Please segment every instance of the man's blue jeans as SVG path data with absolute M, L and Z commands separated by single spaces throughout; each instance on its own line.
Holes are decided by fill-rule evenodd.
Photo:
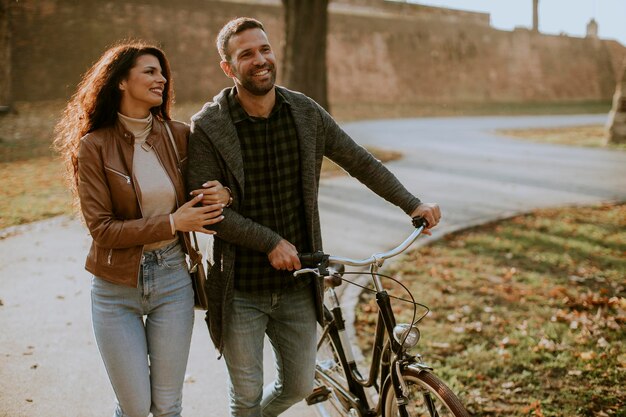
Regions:
M 315 305 L 312 288 L 305 288 L 283 292 L 257 294 L 235 291 L 231 315 L 227 318 L 224 333 L 224 357 L 228 368 L 230 380 L 229 391 L 231 416 L 236 417 L 272 417 L 276 416 L 312 392 L 313 386 L 316 349 L 316 322 Z M 263 347 L 265 334 L 267 334 L 273 348 L 277 374 L 277 379 L 263 388 Z
M 181 415 L 182 391 L 191 338 L 194 317 L 193 304 L 193 291 L 184 256 L 179 243 L 175 243 L 159 250 L 146 252 L 137 288 L 123 287 L 94 276 L 92 286 L 92 320 L 97 343 L 118 402 L 114 417 L 147 417 L 151 411 L 154 417 L 177 417 Z

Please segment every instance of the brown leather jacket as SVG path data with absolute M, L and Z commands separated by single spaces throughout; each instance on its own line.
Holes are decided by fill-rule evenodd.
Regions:
M 143 250 L 143 245 L 173 238 L 168 214 L 149 218 L 143 218 L 140 205 L 140 190 L 134 180 L 133 171 L 134 137 L 119 120 L 115 125 L 89 133 L 82 138 L 78 154 L 79 196 L 83 215 L 93 240 L 86 261 L 85 268 L 94 275 L 117 284 L 136 287 Z M 185 203 L 186 197 L 183 173 L 186 167 L 189 127 L 181 122 L 168 122 L 175 140 L 179 156 L 178 162 L 163 122 L 154 117 L 152 130 L 146 140 L 146 144 L 152 147 L 175 187 L 177 207 Z M 185 251 L 196 261 L 195 251 L 191 250 L 189 234 L 179 232 L 179 239 Z

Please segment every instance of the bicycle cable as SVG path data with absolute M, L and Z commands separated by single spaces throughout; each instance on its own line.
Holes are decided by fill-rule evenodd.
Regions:
M 407 299 L 400 297 L 388 294 L 389 297 L 399 301 L 408 303 L 413 305 L 413 315 L 411 325 L 417 325 L 430 311 L 429 307 L 416 301 L 411 292 L 404 284 L 394 277 L 380 273 L 347 271 L 342 274 L 345 275 L 362 275 L 366 274 L 371 275 L 375 275 L 382 278 L 386 278 L 396 283 L 404 289 L 411 299 Z M 368 292 L 376 294 L 377 290 L 373 289 L 342 277 L 341 280 L 362 289 Z M 416 319 L 417 313 L 417 306 L 422 307 L 425 311 L 420 317 Z

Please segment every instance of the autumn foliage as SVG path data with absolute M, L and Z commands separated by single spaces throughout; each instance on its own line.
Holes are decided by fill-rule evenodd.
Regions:
M 390 267 L 388 271 L 408 285 L 417 300 L 429 306 L 432 311 L 420 324 L 422 339 L 416 348 L 461 398 L 474 416 L 623 416 L 626 409 L 626 331 L 626 204 L 591 207 L 542 210 L 448 236 L 443 240 L 415 251 Z M 358 308 L 356 326 L 362 341 L 370 340 L 366 335 L 372 334 L 376 305 L 370 294 L 363 294 Z M 396 309 L 408 321 L 412 311 L 406 303 L 397 302 Z M 398 285 L 390 285 L 389 292 L 401 295 Z M 364 342 L 361 347 L 366 351 L 370 347 Z

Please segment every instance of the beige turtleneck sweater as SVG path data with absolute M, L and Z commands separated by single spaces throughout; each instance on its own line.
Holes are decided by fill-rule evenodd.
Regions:
M 140 189 L 139 195 L 141 211 L 144 218 L 148 218 L 160 215 L 173 213 L 176 208 L 176 200 L 174 187 L 153 149 L 147 146 L 142 146 L 151 131 L 153 119 L 152 114 L 143 119 L 130 118 L 118 112 L 119 118 L 123 124 L 134 136 L 133 176 Z M 175 241 L 177 237 L 175 236 L 171 239 L 144 245 L 144 251 L 150 251 L 163 247 Z

